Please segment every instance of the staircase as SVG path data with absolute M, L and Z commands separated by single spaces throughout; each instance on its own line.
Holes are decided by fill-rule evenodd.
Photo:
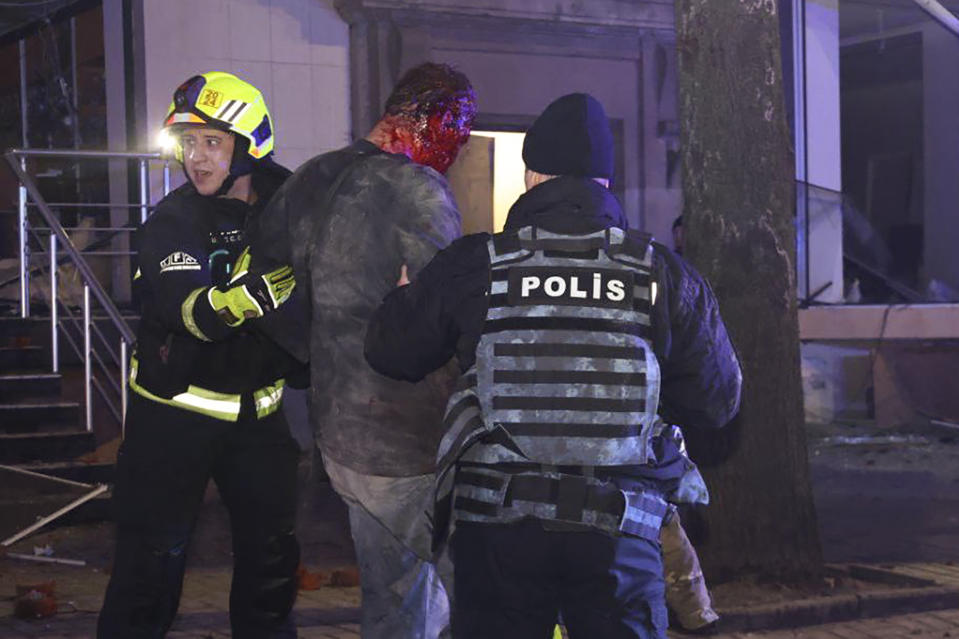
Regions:
M 90 484 L 107 483 L 112 479 L 113 467 L 111 463 L 86 463 L 76 460 L 79 456 L 93 451 L 97 444 L 94 433 L 86 430 L 84 423 L 82 376 L 82 367 L 61 353 L 62 373 L 51 373 L 51 358 L 49 346 L 49 319 L 25 319 L 5 314 L 0 316 L 0 464 Z M 73 514 L 71 521 L 105 518 L 108 511 L 106 498 L 102 497 L 84 505 Z
M 169 191 L 169 161 L 156 153 L 62 149 L 12 149 L 0 154 L 18 183 L 19 206 L 27 211 L 17 242 L 18 279 L 45 278 L 44 300 L 58 320 L 57 340 L 51 340 L 49 320 L 22 320 L 16 310 L 0 304 L 0 465 L 15 466 L 88 484 L 108 482 L 112 477 L 112 463 L 106 460 L 91 464 L 80 462 L 78 456 L 94 451 L 97 443 L 113 442 L 119 436 L 128 355 L 135 341 L 135 318 L 122 314 L 116 302 L 88 261 L 89 257 L 126 256 L 126 251 L 98 250 L 132 229 L 132 216 L 118 226 L 65 228 L 61 219 L 62 211 L 78 204 L 69 202 L 50 205 L 39 188 L 37 170 L 58 162 L 74 168 L 83 163 L 109 160 L 136 166 L 140 181 L 140 202 L 80 202 L 85 207 L 138 206 L 141 219 L 150 211 L 150 166 L 162 163 L 165 193 Z M 79 248 L 68 230 L 109 234 Z M 50 341 L 56 345 L 62 374 L 51 374 Z M 70 276 L 72 295 L 65 295 L 57 274 Z M 41 295 L 19 299 L 28 315 L 31 301 Z M 9 501 L 16 502 L 23 491 L 12 490 Z M 123 262 L 110 268 L 129 268 Z M 100 177 L 101 171 L 82 172 Z M 88 406 L 84 397 L 93 396 Z

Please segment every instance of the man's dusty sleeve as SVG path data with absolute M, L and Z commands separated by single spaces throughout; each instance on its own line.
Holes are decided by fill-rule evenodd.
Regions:
M 431 169 L 412 164 L 405 166 L 408 170 L 403 186 L 399 191 L 405 211 L 397 217 L 396 230 L 403 259 L 406 264 L 411 280 L 431 260 L 436 253 L 448 246 L 462 234 L 461 219 L 454 197 L 445 178 Z
M 415 382 L 441 367 L 454 355 L 464 337 L 470 341 L 469 350 L 474 353 L 477 340 L 475 324 L 482 321 L 489 270 L 487 246 L 488 234 L 474 234 L 458 239 L 437 254 L 409 285 L 397 288 L 386 296 L 370 321 L 363 350 L 367 361 L 378 372 L 392 378 Z
M 246 231 L 247 240 L 250 246 L 255 265 L 266 264 L 270 266 L 292 264 L 293 257 L 290 244 L 288 199 L 287 186 L 283 185 L 274 195 L 263 209 L 253 216 Z
M 293 222 L 290 204 L 293 198 L 292 187 L 299 182 L 294 176 L 287 180 L 270 201 L 250 222 L 246 232 L 252 258 L 252 266 L 256 268 L 290 265 L 294 268 L 294 274 L 297 284 L 290 299 L 274 312 L 259 318 L 254 324 L 255 328 L 301 362 L 309 361 L 310 291 L 310 276 L 305 260 L 296 259 L 296 255 L 305 255 L 307 251 L 294 251 L 293 241 L 307 242 L 309 237 L 295 238 L 291 228 Z

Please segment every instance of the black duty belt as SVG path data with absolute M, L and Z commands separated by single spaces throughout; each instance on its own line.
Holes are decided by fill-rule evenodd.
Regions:
M 540 517 L 544 516 L 536 504 L 553 505 L 556 512 L 547 518 L 561 521 L 583 523 L 613 532 L 619 532 L 658 541 L 660 528 L 668 507 L 660 491 L 641 481 L 620 476 L 611 481 L 598 469 L 590 467 L 569 467 L 574 473 L 566 473 L 564 467 L 512 463 L 486 467 L 486 472 L 471 469 L 470 464 L 461 464 L 456 481 L 457 485 L 471 486 L 496 493 L 505 488 L 500 501 L 493 503 L 479 496 L 483 493 L 466 493 L 457 497 L 456 508 L 496 520 L 509 520 L 525 514 Z

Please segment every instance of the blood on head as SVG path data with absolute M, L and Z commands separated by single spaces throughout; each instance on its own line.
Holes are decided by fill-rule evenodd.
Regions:
M 438 105 L 434 103 L 429 105 L 428 109 L 416 110 L 427 112 L 416 117 L 410 131 L 412 135 L 411 144 L 411 159 L 417 163 L 429 166 L 444 175 L 456 158 L 459 151 L 467 141 L 475 118 L 475 103 L 472 95 L 458 97 Z

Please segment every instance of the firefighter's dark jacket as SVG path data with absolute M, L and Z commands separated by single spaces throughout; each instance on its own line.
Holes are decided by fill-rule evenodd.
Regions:
M 254 174 L 253 185 L 258 197 L 254 206 L 233 198 L 201 197 L 189 182 L 167 195 L 135 236 L 138 255 L 134 286 L 142 311 L 135 350 L 137 363 L 136 384 L 159 398 L 168 399 L 186 391 L 190 385 L 215 392 L 246 395 L 288 376 L 302 374 L 301 367 L 286 353 L 254 329 L 252 320 L 233 329 L 219 319 L 204 298 L 197 300 L 192 317 L 184 317 L 183 302 L 198 288 L 225 284 L 229 278 L 229 269 L 245 246 L 244 229 L 250 217 L 257 214 L 290 173 L 278 165 L 272 164 Z M 208 340 L 199 339 L 184 324 L 192 320 Z
M 412 284 L 394 290 L 385 298 L 368 327 L 364 353 L 371 366 L 384 375 L 414 382 L 456 355 L 463 372 L 472 365 L 485 322 L 490 281 L 489 234 L 481 233 L 462 237 L 440 253 L 418 274 Z M 666 421 L 686 427 L 717 428 L 726 424 L 738 411 L 741 386 L 740 366 L 709 285 L 686 261 L 664 246 L 654 242 L 653 275 L 659 291 L 651 312 L 654 351 L 660 363 L 662 377 L 660 414 Z M 561 177 L 542 183 L 519 198 L 508 214 L 505 231 L 531 225 L 560 234 L 584 234 L 610 227 L 626 228 L 626 219 L 615 197 L 604 187 L 586 178 Z

